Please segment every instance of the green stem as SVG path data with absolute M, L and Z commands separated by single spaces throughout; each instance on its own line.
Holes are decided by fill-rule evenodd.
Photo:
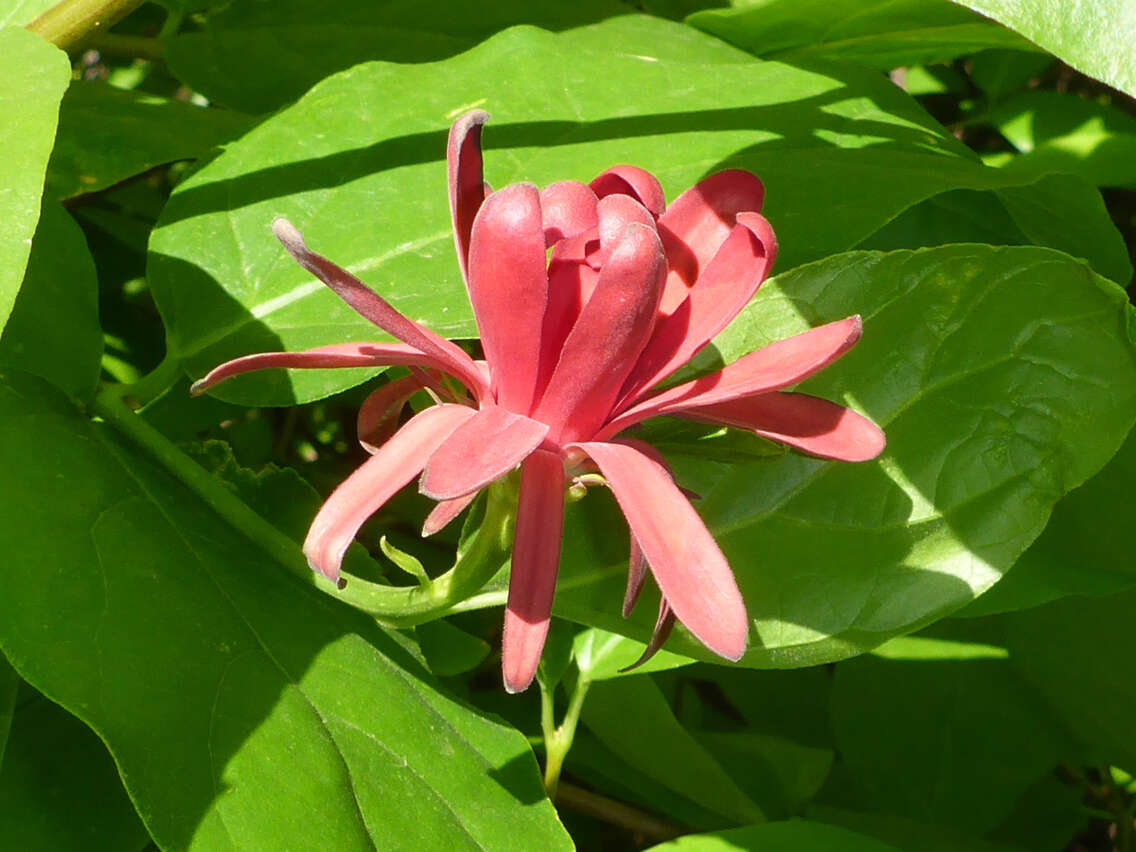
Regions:
M 76 50 L 92 35 L 106 30 L 142 4 L 143 0 L 62 0 L 29 24 L 26 28 L 68 52 Z
M 339 591 L 323 582 L 311 571 L 296 543 L 254 511 L 219 480 L 178 449 L 166 436 L 151 426 L 128 405 L 126 400 L 146 402 L 168 388 L 180 369 L 176 362 L 168 361 L 134 385 L 108 385 L 98 393 L 91 410 L 146 452 L 253 543 L 299 578 L 368 613 L 388 626 L 403 627 L 426 622 L 447 614 L 458 603 L 479 590 L 506 562 L 511 548 L 516 506 L 516 485 L 511 476 L 488 486 L 485 516 L 475 536 L 457 558 L 452 569 L 426 584 L 406 587 L 382 585 L 348 575 Z
M 557 796 L 559 781 L 564 761 L 572 745 L 582 709 L 591 681 L 581 673 L 577 677 L 564 718 L 559 727 L 554 727 L 554 715 L 553 710 L 555 685 L 547 686 L 540 680 L 542 711 L 541 723 L 544 738 L 546 759 L 544 775 L 544 785 L 549 798 L 555 800 Z

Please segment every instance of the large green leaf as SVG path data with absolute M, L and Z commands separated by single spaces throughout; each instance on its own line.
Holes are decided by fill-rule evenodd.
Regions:
M 1028 42 L 1012 32 L 943 0 L 762 0 L 734 0 L 733 8 L 700 10 L 687 18 L 687 23 L 762 57 L 792 60 L 818 58 L 856 62 L 882 70 L 947 60 L 969 53 L 996 48 L 1032 48 Z
M 7 742 L 13 717 L 20 679 L 5 657 L 0 653 L 0 767 L 2 767 Z
M 742 849 L 752 852 L 815 852 L 822 849 L 828 852 L 898 852 L 897 848 L 870 837 L 835 826 L 798 820 L 745 827 L 699 835 L 689 835 L 650 848 L 649 852 L 731 852 Z
M 680 481 L 703 495 L 698 508 L 731 562 L 753 623 L 747 665 L 800 667 L 850 656 L 958 609 L 996 582 L 1041 531 L 1056 500 L 1091 476 L 1114 454 L 1136 418 L 1136 364 L 1127 328 L 1127 298 L 1122 290 L 1066 256 L 1046 249 L 950 246 L 913 252 L 853 253 L 819 262 L 774 278 L 698 363 L 708 367 L 825 321 L 860 312 L 864 318 L 864 337 L 846 357 L 804 385 L 809 391 L 865 410 L 888 433 L 888 448 L 877 462 L 854 465 L 820 461 L 793 454 L 729 465 L 670 454 Z M 643 638 L 654 617 L 646 603 L 626 622 L 619 618 L 627 545 L 622 520 L 608 500 L 590 498 L 570 508 L 557 612 L 566 618 Z M 675 634 L 672 650 L 708 659 L 705 650 Z
M 725 166 L 743 166 L 762 176 L 768 190 L 766 213 L 779 233 L 781 270 L 852 247 L 911 205 L 953 188 L 994 189 L 1036 180 L 982 167 L 906 95 L 875 73 L 848 67 L 821 72 L 766 62 L 696 64 L 629 55 L 617 49 L 628 26 L 616 21 L 561 36 L 521 27 L 502 34 L 475 49 L 445 62 L 419 65 L 366 64 L 326 80 L 294 106 L 265 122 L 175 190 L 151 239 L 149 278 L 168 329 L 171 350 L 195 377 L 236 354 L 376 338 L 375 330 L 298 267 L 272 238 L 268 226 L 276 215 L 287 215 L 305 232 L 312 247 L 354 271 L 410 316 L 451 337 L 476 335 L 453 253 L 443 162 L 446 128 L 454 116 L 473 106 L 485 106 L 495 117 L 486 132 L 488 180 L 495 186 L 520 179 L 545 184 L 564 178 L 588 179 L 614 163 L 634 162 L 656 172 L 671 198 L 709 172 Z M 306 372 L 258 374 L 221 386 L 222 397 L 255 405 L 308 401 L 361 382 L 366 372 Z M 1058 222 L 1092 221 L 1116 243 L 1098 264 L 1131 275 L 1121 245 L 1098 200 L 1097 208 L 1058 210 Z M 690 28 L 657 21 L 661 57 L 671 36 L 688 46 Z M 620 87 L 594 85 L 597 78 L 620 79 Z
M 4 327 L 14 304 L 23 277 L 39 215 L 45 173 L 55 134 L 60 100 L 70 81 L 70 64 L 64 52 L 19 27 L 0 28 L 0 78 L 5 82 L 0 94 L 0 111 L 6 140 L 18 140 L 18 144 L 10 145 L 0 165 L 0 315 L 0 331 Z
M 832 715 L 839 753 L 853 776 L 869 793 L 876 809 L 980 836 L 1000 825 L 1023 793 L 1069 755 L 1063 731 L 1030 688 L 1017 677 L 1009 660 L 966 657 L 973 652 L 958 642 L 962 658 L 899 660 L 868 656 L 838 664 L 833 694 Z
M 151 841 L 122 785 L 110 754 L 96 735 L 79 720 L 26 686 L 13 721 L 11 742 L 0 771 L 0 833 L 7 848 L 24 852 L 56 852 L 60 850 L 138 852 Z
M 1136 514 L 1136 493 L 1132 490 L 1136 479 L 1136 432 L 1132 432 L 1118 452 L 1099 474 L 1061 500 L 1042 534 L 1020 558 L 1006 578 L 959 613 L 965 616 L 978 616 L 1033 607 L 1068 595 L 1110 594 L 1136 585 L 1136 561 L 1131 540 L 1120 533 Z
M 24 280 L 8 323 L 0 336 L 0 365 L 30 372 L 47 379 L 76 398 L 88 398 L 93 394 L 98 377 L 103 340 L 98 313 L 98 284 L 95 267 L 81 229 L 57 201 L 45 198 Z
M 178 160 L 195 158 L 243 133 L 253 122 L 248 116 L 224 110 L 203 108 L 179 101 L 142 93 L 117 89 L 103 83 L 88 81 L 74 84 L 66 93 L 61 104 L 57 138 L 47 171 L 47 193 L 59 198 L 68 198 L 84 193 L 97 191 L 158 165 Z
M 15 26 L 22 26 L 29 23 L 56 4 L 56 0 L 9 0 L 0 11 L 0 27 Z
M 173 73 L 210 98 L 248 112 L 269 112 L 295 99 L 323 77 L 364 61 L 379 59 L 397 62 L 422 62 L 444 58 L 466 50 L 498 30 L 517 24 L 531 24 L 559 30 L 630 11 L 616 0 L 584 0 L 568 4 L 539 0 L 502 0 L 489 4 L 472 5 L 454 0 L 436 0 L 426 14 L 419 4 L 402 0 L 333 0 L 321 6 L 317 16 L 305 0 L 277 0 L 271 3 L 233 3 L 208 17 L 204 31 L 181 34 L 169 43 L 166 58 Z
M 1131 652 L 1133 615 L 1136 610 L 1136 593 L 1130 590 L 1118 595 L 1101 598 L 1071 597 L 1036 609 L 1005 615 L 1008 645 L 1014 664 L 1068 724 L 1078 739 L 1091 749 L 1093 759 L 1105 765 L 1112 763 L 1136 775 L 1136 747 L 1132 735 L 1132 720 L 1136 712 L 1136 663 Z M 1123 535 L 1123 529 L 1112 528 L 1110 535 Z
M 960 5 L 965 6 L 1002 23 L 1080 71 L 1136 97 L 1136 64 L 1132 60 L 1132 46 L 1136 41 L 1136 18 L 1129 0 L 953 0 Z
M 108 744 L 149 831 L 164 848 L 500 849 L 569 847 L 569 841 L 544 795 L 528 745 L 516 731 L 474 713 L 441 694 L 409 654 L 367 618 L 295 581 L 172 480 L 98 424 L 90 423 L 39 379 L 12 373 L 0 387 L 0 463 L 7 474 L 0 502 L 0 542 L 6 557 L 0 613 L 0 645 L 21 676 L 93 727 Z

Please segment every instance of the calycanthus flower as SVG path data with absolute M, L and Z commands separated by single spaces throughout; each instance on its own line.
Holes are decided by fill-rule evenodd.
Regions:
M 766 277 L 778 250 L 771 225 L 759 214 L 765 190 L 749 172 L 731 169 L 709 176 L 666 206 L 661 186 L 650 173 L 632 166 L 613 166 L 590 183 L 514 184 L 493 193 L 484 182 L 480 138 L 488 114 L 478 110 L 462 116 L 451 129 L 447 153 L 450 202 L 457 253 L 481 337 L 484 362 L 403 315 L 351 274 L 307 248 L 298 230 L 281 218 L 272 227 L 289 254 L 363 316 L 402 342 L 331 345 L 303 352 L 254 354 L 220 365 L 193 386 L 197 394 L 236 374 L 261 369 L 406 365 L 411 375 L 385 384 L 367 399 L 359 414 L 360 441 L 373 455 L 331 494 L 311 525 L 303 550 L 314 570 L 337 582 L 344 553 L 365 520 L 420 473 L 420 491 L 438 502 L 422 530 L 429 535 L 457 516 L 487 484 L 522 467 L 503 641 L 503 676 L 508 691 L 524 690 L 532 680 L 546 639 L 559 561 L 566 486 L 597 470 L 617 501 L 631 529 L 631 555 L 625 617 L 636 600 L 649 566 L 663 598 L 649 653 L 661 646 L 676 618 L 711 651 L 732 661 L 744 655 L 748 630 L 747 612 L 726 559 L 655 449 L 621 433 L 651 416 L 670 415 L 743 429 L 818 457 L 850 461 L 873 459 L 885 446 L 882 431 L 860 414 L 824 399 L 784 390 L 836 360 L 860 338 L 862 321 L 855 315 L 766 346 L 713 373 L 660 391 L 655 387 L 687 362 L 741 311 Z M 429 388 L 439 401 L 396 428 L 405 403 L 416 391 Z M 443 381 L 448 374 L 465 386 L 462 393 Z

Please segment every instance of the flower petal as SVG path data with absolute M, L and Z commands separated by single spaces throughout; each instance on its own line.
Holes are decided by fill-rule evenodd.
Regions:
M 625 619 L 631 614 L 639 598 L 645 581 L 648 565 L 638 541 L 632 531 L 630 535 L 630 548 L 628 577 L 622 609 L 622 615 Z
M 545 243 L 539 193 L 535 186 L 516 183 L 494 193 L 485 200 L 473 224 L 469 258 L 470 295 L 486 358 L 492 375 L 497 402 L 512 411 L 527 414 L 533 406 L 539 368 L 541 330 L 548 298 Z
M 522 468 L 517 519 L 502 645 L 503 678 L 506 690 L 513 694 L 525 690 L 535 675 L 547 634 L 560 556 L 564 503 L 564 470 L 559 455 L 545 450 L 537 450 L 525 460 Z
M 225 380 L 244 373 L 270 368 L 305 369 L 388 366 L 421 366 L 437 368 L 450 372 L 448 364 L 407 344 L 399 343 L 351 343 L 331 345 L 298 352 L 281 352 L 259 353 L 241 357 L 221 364 L 191 386 L 190 393 L 196 397 Z M 476 393 L 477 386 L 470 386 Z
M 550 246 L 559 241 L 572 238 L 597 226 L 597 199 L 594 192 L 586 185 L 575 181 L 560 181 L 540 190 L 540 203 L 542 214 L 542 222 L 546 245 Z
M 622 241 L 602 270 L 596 288 L 566 340 L 559 360 L 533 416 L 552 426 L 549 435 L 553 441 L 568 441 L 591 437 L 608 416 L 625 379 L 650 336 L 663 280 L 665 265 L 658 236 L 653 229 L 637 223 L 626 226 Z
M 639 391 L 653 386 L 687 362 L 734 319 L 754 295 L 767 276 L 776 255 L 777 246 L 771 225 L 757 213 L 740 213 L 737 217 L 738 223 L 691 288 L 687 297 L 671 314 L 660 320 L 653 335 L 624 387 L 623 396 L 630 399 Z
M 597 197 L 602 198 L 615 194 L 629 195 L 638 200 L 652 215 L 656 219 L 663 214 L 665 207 L 665 197 L 661 186 L 653 174 L 641 168 L 628 165 L 617 165 L 600 174 L 589 184 Z
M 597 205 L 599 251 L 588 255 L 587 261 L 595 268 L 600 269 L 609 261 L 612 252 L 618 247 L 624 236 L 628 224 L 637 223 L 656 231 L 655 221 L 650 212 L 640 203 L 629 195 L 615 194 L 604 197 Z
M 484 110 L 472 110 L 460 116 L 450 129 L 447 148 L 447 168 L 450 207 L 454 233 L 455 246 L 463 278 L 468 284 L 467 263 L 470 241 L 470 235 L 475 217 L 486 195 L 483 173 L 483 162 L 481 148 L 481 135 L 482 127 L 490 117 Z
M 682 417 L 744 429 L 763 437 L 786 444 L 814 456 L 852 462 L 869 460 L 878 456 L 885 448 L 886 440 L 883 431 L 870 420 L 854 411 L 833 402 L 805 394 L 774 392 L 683 410 Z
M 364 449 L 369 453 L 373 454 L 397 431 L 399 418 L 407 402 L 412 395 L 427 386 L 420 376 L 410 375 L 386 383 L 368 395 L 358 411 L 356 420 L 357 438 Z
M 678 414 L 689 408 L 703 407 L 738 398 L 778 390 L 801 381 L 835 361 L 857 342 L 862 332 L 862 319 L 856 315 L 773 343 L 735 361 L 717 372 L 665 390 L 636 404 L 608 423 L 598 437 L 603 440 L 634 424 L 650 417 L 666 414 Z
M 589 245 L 598 245 L 598 231 L 590 230 L 577 236 L 560 241 L 553 248 L 548 272 L 549 280 L 548 304 L 541 331 L 541 359 L 539 376 L 537 382 L 538 398 L 545 388 L 559 358 L 564 343 L 583 307 L 594 290 L 600 273 L 589 264 L 587 256 Z
M 457 429 L 430 458 L 420 482 L 420 492 L 436 500 L 449 500 L 475 492 L 508 472 L 540 445 L 549 430 L 548 425 L 496 406 L 487 406 Z
M 459 405 L 439 405 L 424 410 L 411 419 L 389 440 L 332 493 L 316 515 L 305 541 L 303 550 L 312 569 L 337 582 L 344 554 L 362 524 L 399 490 L 412 480 L 423 468 L 431 453 L 456 429 L 475 414 L 474 409 Z
M 286 219 L 278 218 L 273 221 L 273 232 L 296 261 L 330 288 L 358 313 L 392 335 L 431 357 L 437 366 L 458 378 L 480 398 L 486 394 L 482 379 L 471 358 L 455 344 L 403 315 L 359 279 L 329 260 L 309 250 L 300 232 Z
M 634 447 L 618 443 L 588 442 L 572 445 L 586 453 L 596 462 L 614 494 L 645 556 L 662 593 L 681 622 L 714 653 L 731 660 L 738 660 L 745 652 L 748 620 L 742 599 L 726 559 L 696 512 L 674 483 L 665 468 Z
M 476 491 L 458 498 L 438 502 L 429 514 L 424 522 L 422 530 L 422 536 L 427 537 L 438 532 L 455 519 L 466 507 L 470 505 L 477 496 Z
M 686 298 L 687 291 L 697 280 L 736 224 L 738 212 L 760 212 L 764 197 L 764 187 L 757 177 L 744 170 L 727 170 L 709 176 L 677 197 L 660 218 L 658 224 L 670 270 L 664 295 L 660 307 L 661 314 L 668 315 Z
M 672 631 L 676 619 L 675 614 L 665 597 L 661 597 L 657 619 L 651 638 L 640 657 L 627 667 L 620 669 L 620 673 L 626 673 L 638 668 L 647 662 L 662 648 Z

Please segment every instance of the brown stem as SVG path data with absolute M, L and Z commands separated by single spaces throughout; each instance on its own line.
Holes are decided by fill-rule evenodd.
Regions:
M 676 826 L 633 807 L 568 783 L 560 782 L 556 797 L 556 804 L 561 807 L 591 816 L 601 821 L 627 829 L 651 841 L 666 841 L 684 833 Z

